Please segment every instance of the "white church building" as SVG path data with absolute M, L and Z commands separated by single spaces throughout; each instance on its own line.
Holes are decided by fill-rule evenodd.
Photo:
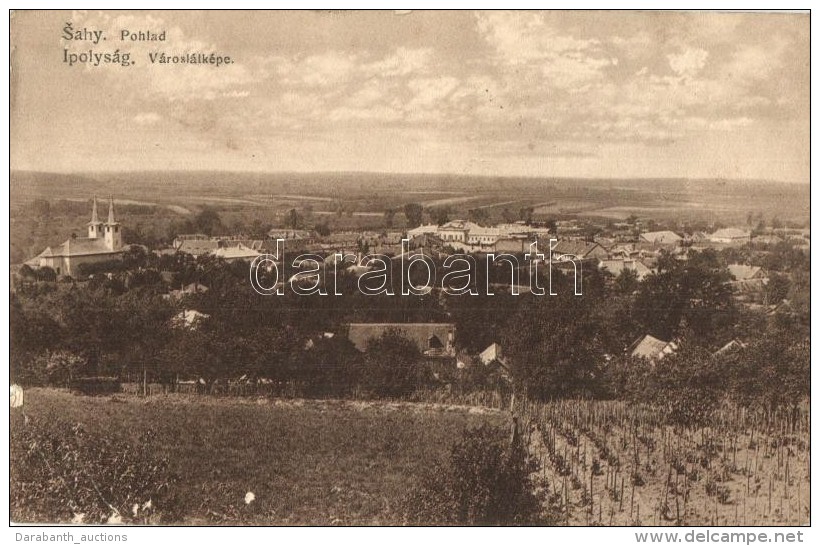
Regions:
M 91 221 L 87 224 L 88 228 L 88 237 L 83 238 L 77 237 L 70 238 L 58 246 L 48 247 L 37 256 L 26 262 L 32 268 L 50 267 L 59 275 L 76 276 L 79 272 L 78 268 L 82 264 L 97 263 L 120 259 L 124 250 L 123 246 L 121 225 L 115 221 L 113 198 L 109 198 L 109 207 L 107 223 L 101 222 L 98 217 L 96 196 L 94 196 Z

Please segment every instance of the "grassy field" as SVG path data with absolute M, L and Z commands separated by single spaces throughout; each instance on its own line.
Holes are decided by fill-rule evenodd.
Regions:
M 57 419 L 82 424 L 91 432 L 106 433 L 133 444 L 149 429 L 153 430 L 152 449 L 159 456 L 168 456 L 173 474 L 178 477 L 175 493 L 183 507 L 182 523 L 195 524 L 231 523 L 256 524 L 380 525 L 402 523 L 401 504 L 410 488 L 437 462 L 446 459 L 453 441 L 466 426 L 487 422 L 502 424 L 508 419 L 500 412 L 443 405 L 330 401 L 284 401 L 172 395 L 142 399 L 135 396 L 83 397 L 56 390 L 34 389 L 27 391 L 24 413 L 34 419 Z M 255 501 L 247 507 L 243 501 L 247 491 L 255 494 Z

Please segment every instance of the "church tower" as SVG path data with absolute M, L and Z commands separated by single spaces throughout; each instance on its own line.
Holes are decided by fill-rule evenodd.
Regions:
M 115 221 L 114 214 L 113 197 L 110 197 L 109 202 L 109 207 L 108 220 L 105 224 L 105 245 L 108 250 L 120 250 L 122 247 L 122 236 L 120 226 L 120 224 Z
M 97 199 L 95 194 L 93 201 L 92 216 L 91 220 L 88 224 L 88 239 L 97 239 L 103 235 L 103 223 L 98 219 Z

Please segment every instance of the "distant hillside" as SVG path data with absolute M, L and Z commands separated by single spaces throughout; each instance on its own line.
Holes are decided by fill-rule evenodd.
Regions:
M 559 192 L 632 190 L 641 192 L 680 195 L 703 192 L 719 195 L 741 195 L 752 189 L 758 193 L 774 195 L 782 194 L 808 197 L 809 185 L 774 183 L 759 180 L 737 181 L 722 180 L 586 178 L 539 178 L 437 174 L 405 174 L 358 172 L 332 173 L 278 173 L 190 171 L 105 172 L 64 174 L 24 171 L 11 171 L 11 198 L 38 196 L 67 197 L 84 197 L 93 192 L 105 194 L 127 192 L 130 197 L 150 195 L 156 198 L 180 197 L 186 195 L 233 195 L 260 192 L 294 192 L 326 196 L 371 190 L 438 191 L 555 191 Z

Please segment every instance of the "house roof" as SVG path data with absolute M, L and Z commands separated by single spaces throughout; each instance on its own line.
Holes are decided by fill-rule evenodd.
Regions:
M 369 340 L 380 336 L 390 329 L 398 330 L 415 343 L 424 354 L 453 354 L 452 341 L 451 336 L 454 332 L 455 326 L 451 323 L 349 323 L 348 337 L 358 350 L 365 351 Z M 438 343 L 441 350 L 436 351 Z M 434 336 L 438 341 L 432 340 Z
M 731 275 L 738 281 L 744 281 L 754 279 L 758 279 L 763 277 L 761 267 L 741 264 L 729 264 L 727 267 Z
M 641 238 L 646 241 L 657 244 L 678 244 L 683 239 L 678 235 L 671 231 L 666 230 L 664 231 L 648 232 L 641 234 Z
M 760 235 L 753 238 L 752 241 L 753 243 L 762 244 L 773 244 L 771 245 L 782 243 L 783 239 L 775 235 Z
M 482 363 L 486 365 L 492 363 L 493 361 L 497 361 L 501 362 L 503 358 L 502 354 L 502 350 L 501 346 L 497 343 L 493 343 L 485 349 L 479 354 L 479 358 Z
M 502 230 L 496 227 L 483 227 L 478 225 L 474 225 L 470 230 L 469 235 L 472 236 L 499 236 L 502 234 Z
M 626 259 L 609 259 L 600 261 L 599 267 L 618 277 L 624 269 L 634 271 L 636 274 L 638 280 L 641 280 L 652 272 L 652 270 L 642 262 L 638 260 Z
M 749 232 L 736 228 L 724 228 L 716 231 L 711 235 L 711 239 L 748 239 L 750 235 Z
M 274 239 L 302 239 L 311 237 L 311 231 L 306 230 L 279 228 L 272 228 L 268 233 L 268 237 Z
M 407 232 L 408 236 L 411 237 L 418 235 L 425 234 L 434 234 L 438 232 L 439 228 L 436 224 L 428 224 L 409 229 Z
M 673 342 L 669 342 L 658 339 L 650 335 L 645 335 L 643 338 L 639 338 L 630 348 L 630 355 L 633 357 L 640 357 L 652 360 L 663 358 L 666 354 L 670 354 L 677 349 L 677 345 Z
M 255 258 L 261 254 L 255 250 L 249 248 L 242 244 L 236 246 L 225 248 L 220 248 L 213 252 L 214 256 L 226 259 L 236 259 Z
M 571 255 L 580 258 L 584 258 L 586 257 L 597 248 L 604 250 L 598 243 L 576 240 L 560 240 L 553 249 L 553 254 L 562 255 Z
M 441 246 L 443 245 L 443 241 L 437 234 L 433 233 L 420 233 L 416 235 L 408 235 L 410 238 L 410 246 L 430 246 L 434 245 Z
M 712 354 L 714 356 L 720 355 L 732 351 L 741 350 L 746 348 L 747 344 L 742 341 L 737 339 L 733 339 Z
M 213 252 L 220 248 L 219 241 L 214 239 L 183 239 L 177 251 L 197 256 Z
M 471 231 L 479 226 L 475 223 L 464 220 L 453 220 L 446 223 L 439 228 L 439 230 L 451 230 L 460 231 L 464 230 Z
M 184 328 L 195 329 L 200 321 L 205 320 L 211 316 L 194 310 L 183 310 L 172 318 L 171 321 L 172 326 L 178 328 Z
M 190 283 L 183 288 L 183 291 L 187 293 L 203 293 L 208 291 L 209 289 L 207 286 L 200 283 Z

